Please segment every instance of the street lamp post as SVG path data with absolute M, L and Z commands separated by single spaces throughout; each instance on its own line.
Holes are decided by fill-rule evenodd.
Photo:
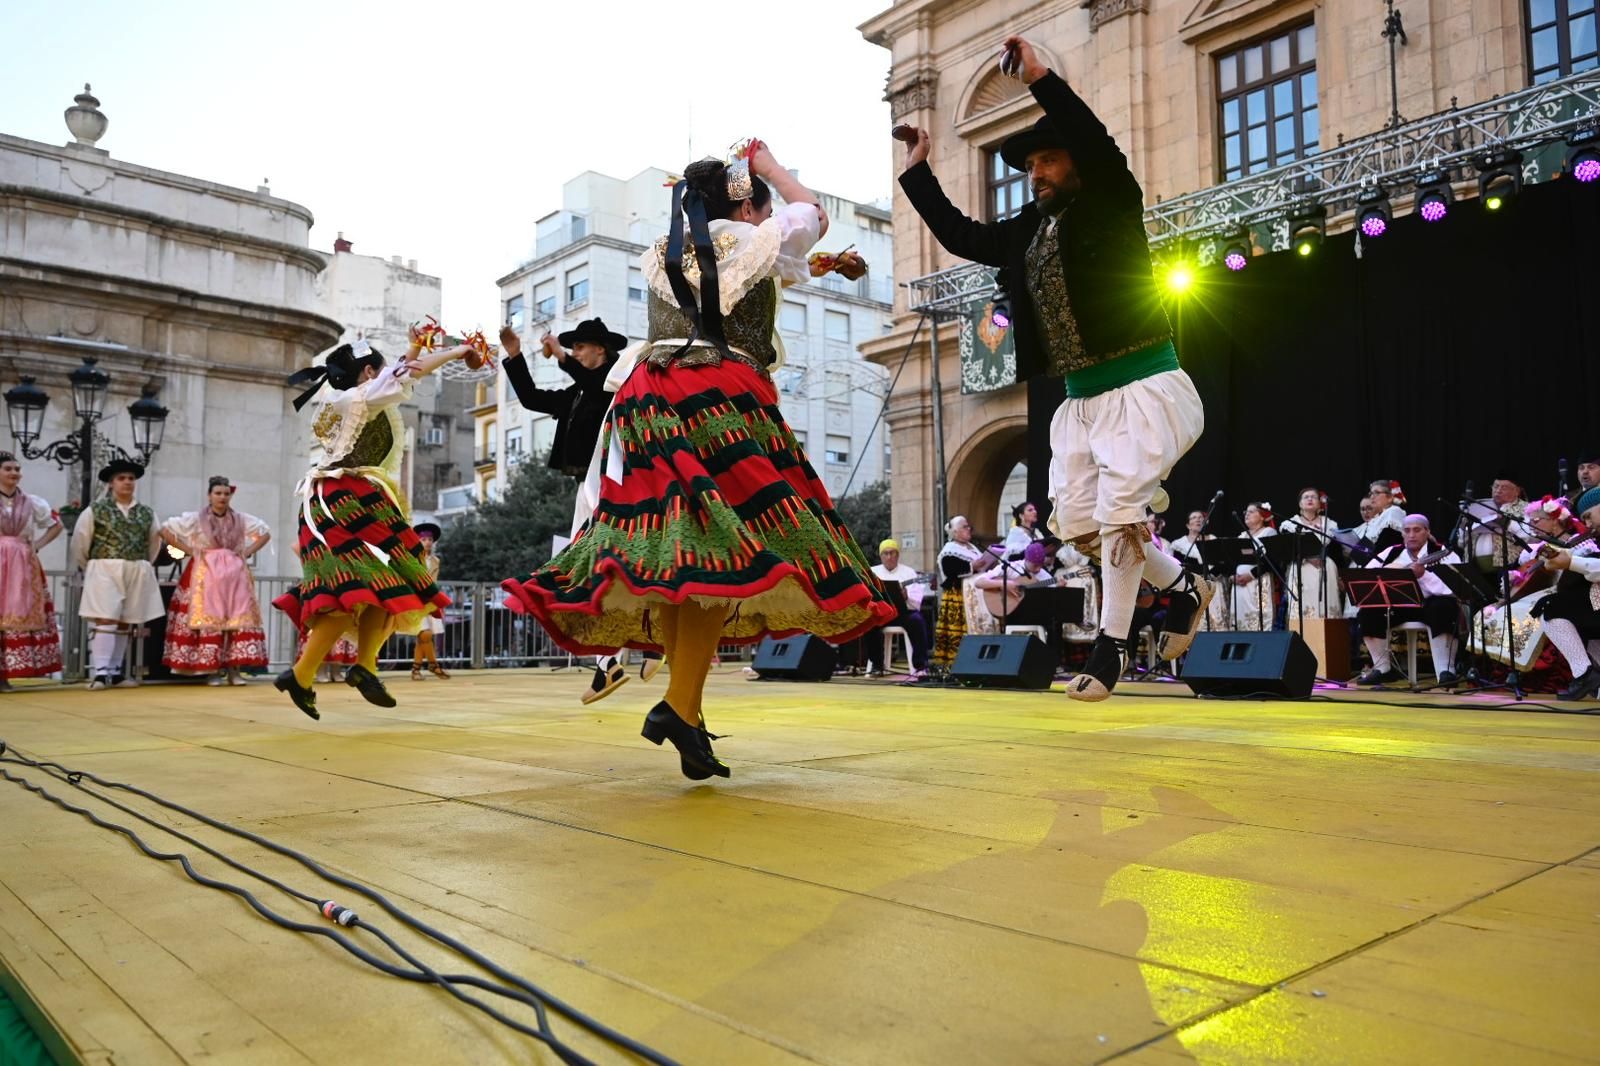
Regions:
M 4 393 L 10 432 L 21 454 L 28 459 L 49 458 L 62 470 L 75 463 L 81 464 L 79 507 L 87 507 L 92 497 L 95 454 L 131 461 L 135 458 L 98 431 L 96 425 L 108 416 L 102 410 L 112 377 L 98 367 L 95 358 L 84 357 L 83 364 L 68 375 L 78 427 L 70 436 L 42 445 L 36 444 L 43 430 L 44 414 L 50 398 L 32 376 L 23 376 L 20 383 Z M 133 428 L 134 447 L 143 466 L 161 446 L 168 411 L 155 398 L 158 389 L 146 384 L 140 399 L 127 407 Z

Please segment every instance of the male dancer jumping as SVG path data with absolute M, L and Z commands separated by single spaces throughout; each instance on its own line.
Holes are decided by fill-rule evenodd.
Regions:
M 1052 529 L 1103 565 L 1104 596 L 1101 629 L 1084 670 L 1067 684 L 1070 698 L 1092 701 L 1107 698 L 1126 665 L 1131 620 L 1141 579 L 1173 595 L 1158 647 L 1168 661 L 1187 651 L 1214 591 L 1207 579 L 1184 572 L 1175 559 L 1151 548 L 1144 518 L 1161 482 L 1203 430 L 1203 407 L 1190 379 L 1181 369 L 1152 271 L 1143 220 L 1143 193 L 1113 137 L 1080 97 L 1040 60 L 1032 45 L 1016 35 L 1007 39 L 1005 69 L 1024 80 L 1045 113 L 1035 126 L 1006 140 L 999 151 L 1009 166 L 1027 173 L 1035 200 L 1010 219 L 980 224 L 953 207 L 928 165 L 930 134 L 916 129 L 900 184 L 936 239 L 953 254 L 1010 272 L 1011 287 L 1018 380 L 1042 374 L 1065 377 L 1067 396 L 1050 423 Z

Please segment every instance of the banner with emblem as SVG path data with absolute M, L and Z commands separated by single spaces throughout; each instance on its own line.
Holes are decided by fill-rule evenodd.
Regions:
M 959 321 L 958 341 L 961 373 L 961 394 L 973 394 L 993 391 L 1015 384 L 1017 380 L 1015 353 L 1011 328 L 998 326 L 993 319 L 994 302 L 992 289 L 975 298 L 967 305 Z

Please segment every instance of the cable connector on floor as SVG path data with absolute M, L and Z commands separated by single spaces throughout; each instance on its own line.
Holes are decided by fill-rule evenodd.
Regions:
M 329 900 L 321 903 L 319 909 L 324 917 L 342 926 L 349 926 L 358 921 L 358 916 L 354 911 L 340 905 L 333 901 Z

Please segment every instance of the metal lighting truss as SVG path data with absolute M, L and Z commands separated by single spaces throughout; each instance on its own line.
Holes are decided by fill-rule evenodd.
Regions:
M 1286 165 L 1153 205 L 1143 215 L 1152 248 L 1221 233 L 1284 217 L 1317 202 L 1333 214 L 1352 207 L 1361 191 L 1380 185 L 1409 186 L 1419 175 L 1456 168 L 1490 152 L 1522 150 L 1562 139 L 1573 132 L 1600 123 L 1600 70 L 1593 70 L 1383 130 Z
M 1171 244 L 1221 236 L 1260 224 L 1274 224 L 1313 204 L 1323 205 L 1331 215 L 1353 207 L 1360 192 L 1380 185 L 1406 187 L 1422 174 L 1456 168 L 1488 153 L 1523 150 L 1560 140 L 1579 130 L 1600 125 L 1600 70 L 1592 70 L 1383 130 L 1283 166 L 1155 204 L 1143 212 L 1152 251 Z M 959 312 L 975 299 L 994 290 L 993 268 L 966 263 L 909 281 L 911 311 L 936 315 Z

